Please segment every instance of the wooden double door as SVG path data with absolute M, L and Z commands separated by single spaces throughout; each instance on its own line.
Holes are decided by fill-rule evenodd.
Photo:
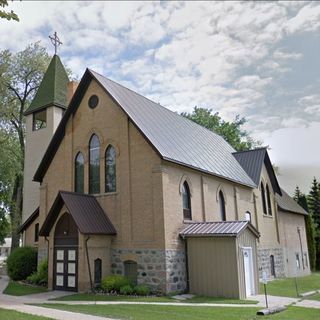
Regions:
M 53 279 L 54 289 L 57 290 L 73 291 L 77 291 L 78 273 L 78 246 L 70 247 L 62 247 L 56 246 L 54 252 L 54 275 Z

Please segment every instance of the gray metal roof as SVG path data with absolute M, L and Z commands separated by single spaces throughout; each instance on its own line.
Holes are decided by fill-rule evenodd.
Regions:
M 282 196 L 281 196 L 277 194 L 276 197 L 276 201 L 279 208 L 281 210 L 304 215 L 308 215 L 307 211 L 306 211 L 291 197 L 282 189 L 281 188 L 282 194 Z
M 245 229 L 248 227 L 258 238 L 259 232 L 247 221 L 224 221 L 222 222 L 206 222 L 192 223 L 180 232 L 180 236 L 185 237 L 199 237 L 203 236 L 218 237 L 235 237 Z
M 64 203 L 69 212 L 72 216 L 80 232 L 84 234 L 96 234 L 115 235 L 116 231 L 113 225 L 104 211 L 94 196 L 85 194 L 74 193 L 74 192 L 59 191 L 59 192 L 44 222 L 39 234 L 42 236 L 48 236 L 58 216 Z
M 220 136 L 205 128 L 165 108 L 160 105 L 133 91 L 95 72 L 90 70 L 90 72 L 94 77 L 114 99 L 122 108 L 132 121 L 144 135 L 164 159 L 170 161 L 191 167 L 247 186 L 254 187 L 255 185 L 251 179 L 232 154 L 235 150 Z
M 266 148 L 259 148 L 259 149 L 237 152 L 234 153 L 234 156 L 238 161 L 253 181 L 256 185 L 259 185 L 261 174 L 262 167 L 263 165 L 266 152 Z

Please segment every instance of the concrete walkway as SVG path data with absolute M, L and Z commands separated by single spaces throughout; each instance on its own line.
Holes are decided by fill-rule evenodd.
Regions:
M 5 275 L 0 280 L 0 308 L 8 309 L 46 317 L 53 319 L 64 320 L 112 320 L 114 319 L 102 317 L 59 310 L 29 305 L 32 304 L 43 304 L 41 303 L 53 304 L 86 305 L 163 305 L 182 306 L 205 307 L 233 307 L 237 308 L 250 307 L 265 307 L 265 295 L 257 295 L 249 297 L 249 299 L 258 301 L 258 304 L 225 304 L 203 303 L 169 302 L 159 302 L 109 301 L 59 301 L 49 300 L 74 293 L 59 291 L 51 291 L 42 293 L 23 296 L 13 296 L 5 295 L 2 293 L 9 281 Z M 295 298 L 280 297 L 268 295 L 268 305 L 269 307 L 293 305 L 309 308 L 320 308 L 320 301 L 303 300 Z

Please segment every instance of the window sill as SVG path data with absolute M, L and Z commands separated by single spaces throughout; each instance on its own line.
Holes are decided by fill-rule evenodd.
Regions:
M 111 196 L 115 196 L 119 193 L 117 192 L 109 192 L 105 193 L 93 194 L 92 195 L 96 197 Z
M 184 219 L 183 222 L 185 224 L 192 224 L 197 222 L 193 220 L 188 220 Z
M 273 215 L 262 214 L 264 215 L 263 216 L 264 218 L 268 218 L 273 219 Z

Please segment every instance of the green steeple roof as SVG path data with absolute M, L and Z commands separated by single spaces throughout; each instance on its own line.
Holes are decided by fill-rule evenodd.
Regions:
M 65 69 L 58 55 L 54 55 L 48 67 L 37 92 L 34 98 L 29 107 L 25 112 L 25 116 L 29 114 L 44 108 L 48 106 L 54 105 L 63 108 L 67 108 L 67 86 L 69 79 Z

